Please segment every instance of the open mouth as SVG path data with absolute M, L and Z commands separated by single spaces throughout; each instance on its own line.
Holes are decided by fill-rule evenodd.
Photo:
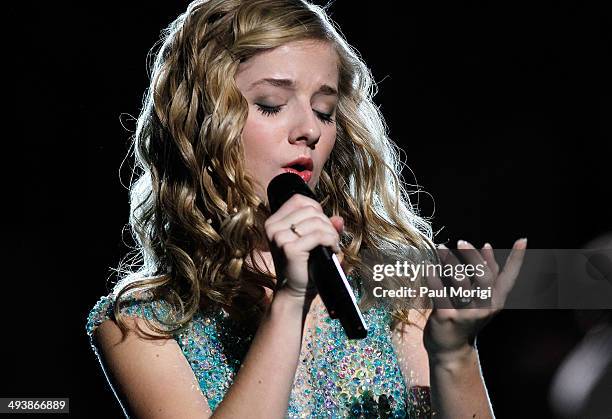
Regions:
M 310 170 L 306 170 L 305 168 L 296 166 L 291 166 L 293 167 L 286 167 L 282 169 L 286 172 L 294 173 L 301 177 L 305 182 L 307 182 L 311 179 L 312 173 Z
M 311 158 L 305 157 L 301 157 L 291 162 L 282 168 L 286 172 L 294 173 L 301 177 L 306 183 L 311 179 L 313 167 L 313 162 Z

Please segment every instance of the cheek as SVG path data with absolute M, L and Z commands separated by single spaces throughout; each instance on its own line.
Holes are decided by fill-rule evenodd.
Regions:
M 337 130 L 335 124 L 332 128 L 331 126 L 330 129 L 328 133 L 325 134 L 328 135 L 329 141 L 326 142 L 327 145 L 326 150 L 327 156 L 329 157 L 335 145 L 336 141 Z
M 267 117 L 260 114 L 254 109 L 249 109 L 249 113 L 243 131 L 243 137 L 245 137 L 253 143 L 259 144 L 263 142 L 270 142 L 278 135 L 280 128 L 280 124 L 270 120 L 274 118 Z
M 247 168 L 253 174 L 257 174 L 259 170 L 271 162 L 271 150 L 274 150 L 273 142 L 275 137 L 274 129 L 271 129 L 270 124 L 256 117 L 249 116 L 242 133 L 242 140 Z
M 242 134 L 242 138 L 245 151 L 246 157 L 257 153 L 258 147 L 262 142 L 262 140 L 265 136 L 265 127 L 254 118 L 250 115 L 249 115 Z

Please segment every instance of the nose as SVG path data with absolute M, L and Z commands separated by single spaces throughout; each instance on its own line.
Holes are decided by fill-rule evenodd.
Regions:
M 292 127 L 289 137 L 289 141 L 292 145 L 298 142 L 304 142 L 308 147 L 312 147 L 319 141 L 321 134 L 320 124 L 309 105 L 306 110 L 300 110 L 298 115 L 295 116 L 295 122 Z

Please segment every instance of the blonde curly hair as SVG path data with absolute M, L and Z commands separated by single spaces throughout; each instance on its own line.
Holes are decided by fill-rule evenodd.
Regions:
M 336 114 L 337 134 L 335 146 L 323 170 L 315 192 L 328 216 L 339 215 L 345 219 L 345 231 L 341 238 L 345 268 L 351 268 L 363 279 L 368 268 L 359 253 L 364 250 L 400 255 L 414 249 L 429 254 L 435 253 L 430 223 L 417 214 L 410 202 L 409 192 L 398 175 L 403 167 L 399 149 L 389 138 L 383 117 L 372 99 L 377 88 L 368 68 L 321 7 L 299 0 L 194 0 L 163 32 L 151 68 L 151 83 L 146 93 L 134 136 L 135 179 L 130 188 L 130 226 L 137 244 L 134 255 L 126 259 L 118 269 L 123 278 L 114 286 L 115 302 L 142 290 L 166 301 L 177 310 L 172 320 L 157 319 L 164 327 L 148 322 L 151 329 L 167 337 L 184 327 L 201 306 L 218 306 L 241 319 L 257 319 L 266 307 L 265 288 L 274 288 L 275 278 L 270 272 L 244 262 L 248 254 L 252 257 L 256 244 L 266 240 L 263 225 L 270 212 L 254 192 L 254 180 L 245 172 L 241 135 L 248 113 L 248 104 L 236 86 L 234 77 L 240 63 L 259 53 L 293 41 L 318 40 L 332 43 L 339 57 L 339 101 Z M 115 304 L 114 314 L 122 330 L 127 330 L 119 305 Z M 393 307 L 396 320 L 407 319 L 407 307 Z M 362 293 L 361 307 L 365 309 L 374 304 L 367 291 Z M 362 289 L 367 290 L 372 281 L 362 280 Z

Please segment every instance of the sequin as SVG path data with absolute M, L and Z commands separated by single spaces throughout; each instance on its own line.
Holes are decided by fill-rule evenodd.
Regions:
M 417 418 L 429 411 L 428 400 L 424 389 L 407 389 L 391 339 L 392 335 L 389 326 L 391 318 L 390 313 L 382 307 L 374 307 L 363 313 L 369 331 L 367 338 L 360 340 L 348 340 L 338 319 L 330 319 L 324 306 L 320 304 L 312 309 L 313 326 L 305 328 L 302 348 L 290 397 L 287 418 L 323 417 L 330 418 L 358 417 L 365 418 Z M 224 311 L 200 310 L 182 331 L 178 332 L 174 337 L 194 372 L 202 392 L 213 411 L 220 403 L 238 371 L 253 337 L 249 331 L 231 319 Z M 153 310 L 162 318 L 169 315 L 169 307 L 161 301 L 150 301 L 145 293 L 141 293 L 127 301 L 120 309 L 126 315 L 145 317 L 153 320 Z M 99 355 L 92 339 L 93 330 L 105 320 L 112 317 L 113 299 L 111 295 L 102 297 L 88 314 L 86 329 L 94 354 Z M 349 275 L 348 280 L 354 288 L 359 299 L 358 291 Z

